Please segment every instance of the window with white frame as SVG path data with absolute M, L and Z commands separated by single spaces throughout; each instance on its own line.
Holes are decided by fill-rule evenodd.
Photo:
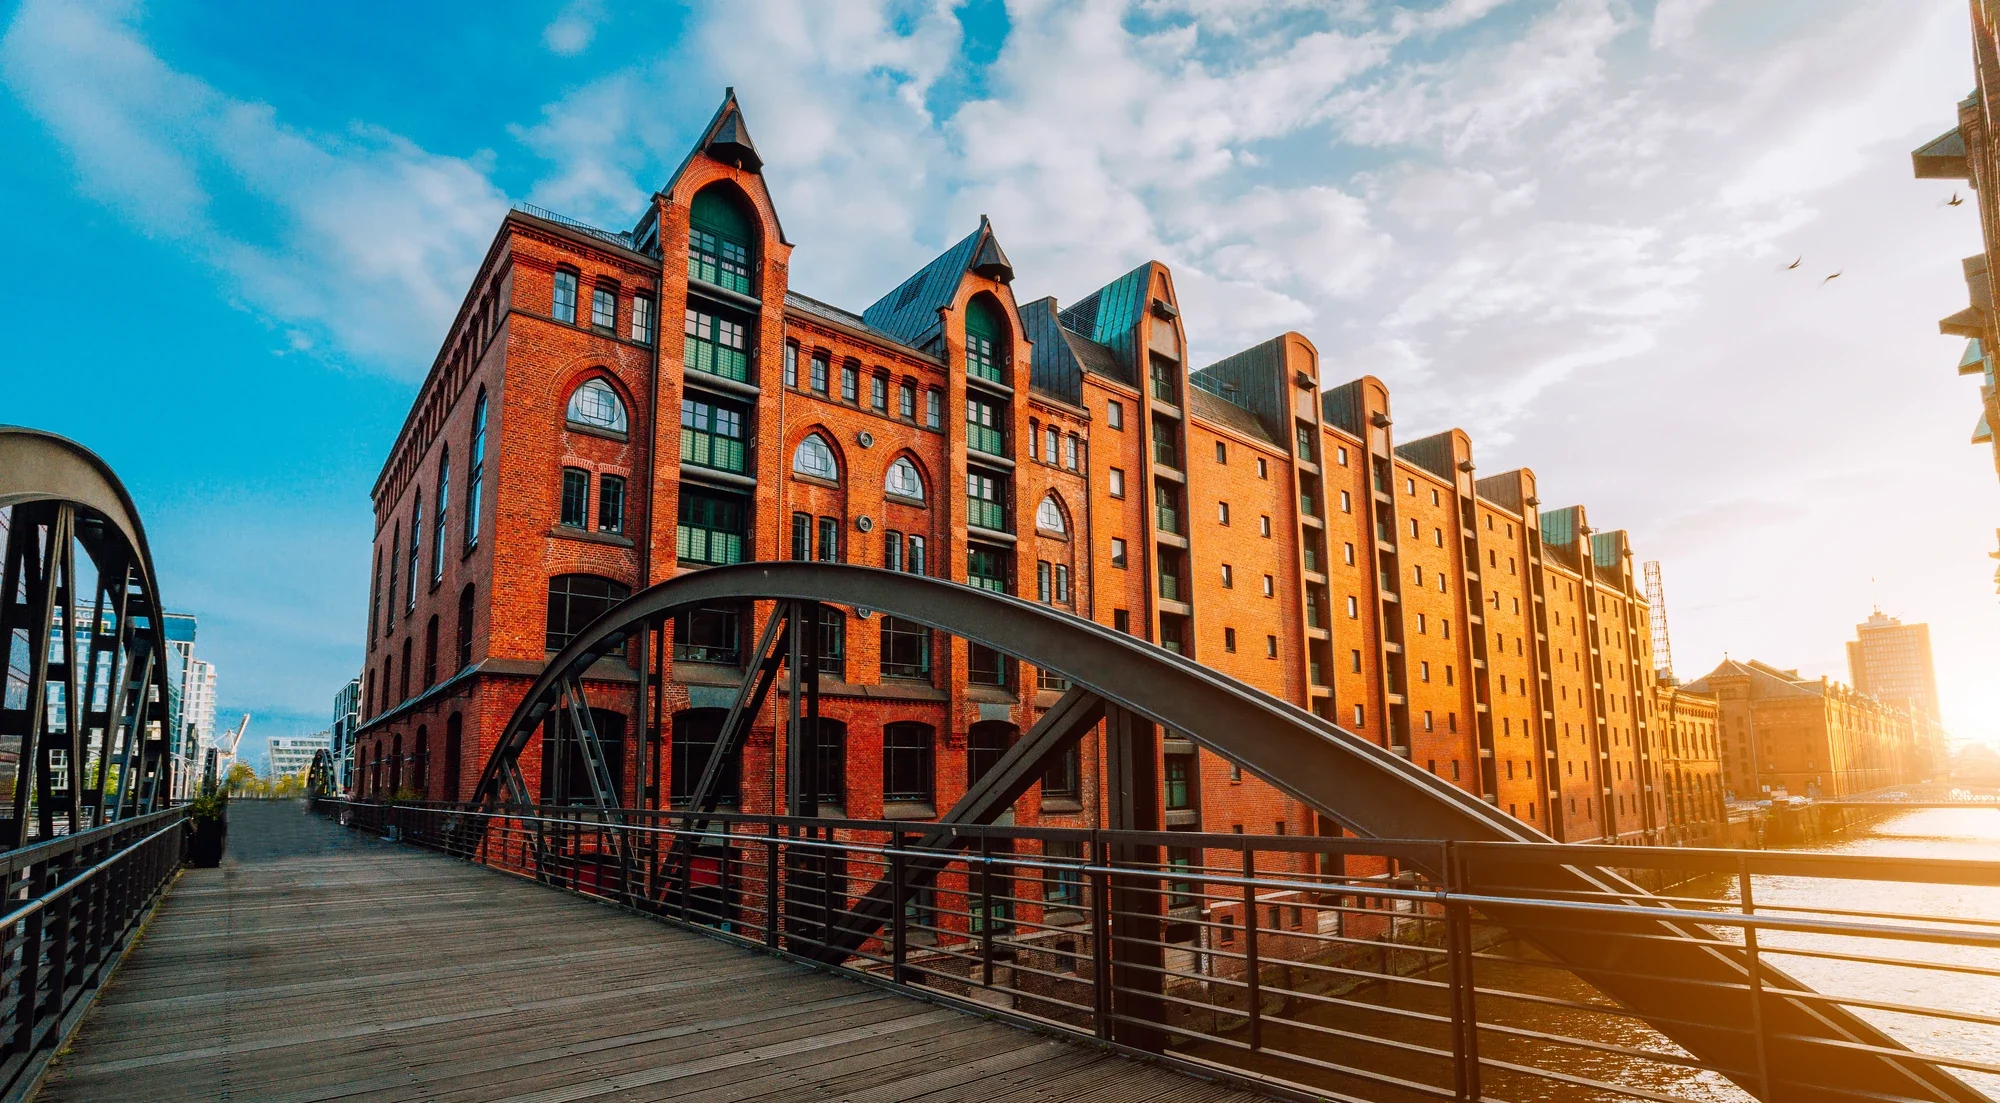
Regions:
M 601 378 L 595 378 L 585 382 L 572 393 L 565 416 L 569 422 L 622 433 L 628 431 L 628 418 L 622 402 L 612 387 Z
M 892 495 L 921 502 L 925 499 L 925 492 L 921 476 L 911 461 L 906 458 L 898 458 L 889 466 L 885 480 L 885 491 Z
M 792 466 L 794 473 L 837 482 L 839 477 L 838 467 L 830 446 L 818 433 L 808 434 L 795 451 Z

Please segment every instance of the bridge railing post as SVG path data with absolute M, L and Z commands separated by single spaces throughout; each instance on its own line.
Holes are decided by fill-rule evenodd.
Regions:
M 1109 950 L 1110 936 L 1110 878 L 1104 871 L 1110 860 L 1109 846 L 1093 832 L 1093 837 L 1089 844 L 1091 865 L 1098 868 L 1090 874 L 1091 890 L 1091 953 L 1094 1029 L 1098 1038 L 1108 1040 L 1112 1036 L 1111 959 Z
M 1758 1085 L 1757 1098 L 1768 1101 L 1772 1098 L 1768 1053 L 1768 1042 L 1764 1016 L 1760 953 L 1756 927 L 1746 923 L 1743 928 L 1746 979 Z M 1738 881 L 1741 913 L 1747 918 L 1754 914 L 1755 908 L 1751 875 L 1747 858 L 1738 857 Z
M 1253 1051 L 1262 1048 L 1261 983 L 1261 963 L 1259 951 L 1255 861 L 1253 846 L 1245 842 L 1242 854 L 1243 890 L 1243 912 L 1242 923 L 1244 932 L 1246 999 L 1248 1022 L 1248 1044 Z
M 903 852 L 906 837 L 900 828 L 891 832 L 888 871 L 891 882 L 891 938 L 892 978 L 899 983 L 907 983 L 905 967 L 907 957 L 906 894 L 906 873 Z
M 1455 1094 L 1460 1100 L 1479 1100 L 1482 1094 L 1480 1062 L 1477 1031 L 1476 987 L 1472 950 L 1470 909 L 1451 899 L 1452 892 L 1463 887 L 1461 857 L 1453 843 L 1448 841 L 1442 845 L 1443 852 L 1439 867 L 1443 871 L 1445 942 L 1450 990 L 1450 1011 Z
M 780 905 L 779 892 L 779 879 L 781 826 L 773 821 L 766 830 L 766 902 L 765 941 L 768 946 L 775 947 L 779 944 Z
M 993 910 L 990 837 L 981 834 L 979 847 L 980 921 L 981 985 L 990 989 L 993 983 L 993 932 L 995 924 Z

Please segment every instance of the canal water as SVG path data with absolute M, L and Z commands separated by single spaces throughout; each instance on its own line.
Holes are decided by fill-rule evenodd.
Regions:
M 1538 961 L 1526 949 L 1503 943 L 1477 964 L 1476 981 L 1481 990 L 1522 993 L 1528 1000 L 1480 995 L 1479 1020 L 1503 1028 L 1481 1032 L 1481 1056 L 1491 1061 L 1560 1071 L 1568 1080 L 1491 1067 L 1484 1073 L 1483 1094 L 1495 1099 L 1561 1103 L 1628 1098 L 1580 1082 L 1597 1081 L 1698 1103 L 1738 1103 L 1752 1098 L 1718 1074 L 1599 1049 L 1549 1043 L 1512 1030 L 1573 1038 L 1631 1050 L 1684 1054 L 1668 1040 L 1634 1019 L 1556 1005 L 1548 999 L 1603 1004 L 1603 998 L 1565 972 Z M 2000 1018 L 2000 949 L 1764 932 L 1759 939 L 1772 964 L 1818 992 Z M 1393 1047 L 1400 1043 L 1447 1048 L 1446 1036 L 1435 1024 L 1355 1008 L 1320 1008 L 1286 1013 L 1313 1026 L 1265 1031 L 1267 1045 L 1446 1089 L 1452 1085 L 1450 1063 Z M 1903 913 L 1938 920 L 1981 920 L 1987 933 L 2000 929 L 2000 888 L 1759 876 L 1752 883 L 1760 911 L 1785 906 L 1847 912 Z M 2000 860 L 2000 810 L 1938 809 L 1900 814 L 1797 851 L 1933 859 Z M 1913 1050 L 1989 1063 L 2000 1062 L 2000 1027 L 1873 1008 L 1854 1010 Z M 1302 1071 L 1300 1064 L 1251 1058 L 1253 1068 L 1369 1099 L 1396 1101 L 1420 1096 L 1321 1069 Z M 1447 1013 L 1441 993 L 1402 983 L 1351 996 L 1381 1007 L 1440 1017 Z M 1863 953 L 1908 962 L 1948 963 L 1970 971 L 1957 972 L 1816 958 L 1783 951 Z M 1716 877 L 1670 889 L 1672 895 L 1734 902 L 1738 890 L 1733 878 Z M 1958 1069 L 1955 1075 L 2000 1101 L 2000 1076 Z

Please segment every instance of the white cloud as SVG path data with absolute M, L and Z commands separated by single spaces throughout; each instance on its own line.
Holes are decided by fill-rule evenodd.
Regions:
M 551 23 L 543 29 L 543 43 L 553 52 L 563 56 L 574 56 L 582 53 L 590 46 L 605 15 L 602 0 L 569 0 Z
M 145 234 L 182 246 L 225 273 L 233 297 L 288 331 L 287 347 L 313 343 L 313 333 L 405 374 L 422 372 L 490 236 L 505 201 L 486 178 L 486 165 L 429 153 L 393 133 L 362 125 L 341 134 L 312 134 L 283 124 L 268 105 L 236 99 L 162 62 L 134 30 L 131 9 L 31 0 L 20 9 L 0 45 L 0 70 L 12 92 L 46 125 L 73 162 L 81 188 L 117 209 Z M 218 189 L 249 197 L 248 205 L 215 202 Z

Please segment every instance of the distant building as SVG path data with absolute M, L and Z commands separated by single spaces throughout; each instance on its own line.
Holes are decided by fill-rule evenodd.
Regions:
M 269 742 L 269 753 L 272 778 L 302 773 L 308 769 L 316 752 L 331 749 L 331 732 L 321 731 L 308 736 L 296 737 L 270 737 Z
M 1720 846 L 1728 815 L 1722 776 L 1719 702 L 1715 697 L 1673 684 L 1660 684 L 1656 691 L 1657 738 L 1661 744 L 1660 776 L 1666 814 L 1659 842 L 1667 845 Z
M 1855 689 L 1912 712 L 1921 711 L 1935 719 L 1941 716 L 1928 624 L 1905 625 L 1897 618 L 1886 616 L 1877 607 L 1867 621 L 1857 626 L 1857 639 L 1846 644 L 1851 679 Z
M 171 766 L 170 799 L 180 800 L 190 798 L 199 784 L 202 760 L 196 723 L 189 710 L 190 699 L 197 691 L 195 649 L 198 619 L 192 614 L 169 612 L 162 618 L 168 653 L 167 683 L 169 694 L 166 731 L 167 753 Z M 212 728 L 212 683 L 206 683 L 210 691 L 210 722 Z
M 335 696 L 330 746 L 335 774 L 334 785 L 336 792 L 347 792 L 351 786 L 355 747 L 355 734 L 359 726 L 362 701 L 362 682 L 358 676 L 350 680 Z
M 1826 678 L 1811 679 L 1755 661 L 1728 660 L 1686 689 L 1713 697 L 1719 702 L 1722 782 L 1733 795 L 1744 800 L 1781 795 L 1837 798 L 1922 780 L 1932 775 L 1932 742 L 1937 739 L 1936 721 L 1926 715 L 1915 715 Z

